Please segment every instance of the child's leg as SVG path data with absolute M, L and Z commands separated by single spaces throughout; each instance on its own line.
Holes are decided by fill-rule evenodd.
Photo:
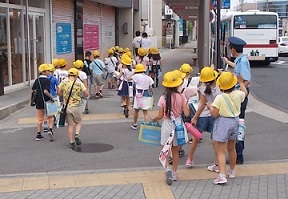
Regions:
M 137 125 L 138 121 L 137 122 L 138 118 L 139 109 L 134 109 L 134 123 L 132 124 Z
M 191 146 L 189 150 L 188 159 L 192 160 L 197 147 L 200 142 L 201 141 L 194 138 L 192 141 L 192 142 Z
M 149 118 L 148 111 L 147 110 L 143 110 L 144 120 L 146 123 L 149 122 Z
M 217 157 L 218 161 L 219 173 L 221 175 L 225 175 L 225 170 L 226 160 L 225 156 L 226 158 L 227 146 L 227 142 L 216 142 Z
M 178 167 L 179 161 L 179 146 L 172 146 L 172 152 L 173 160 L 173 164 L 172 168 L 173 172 L 176 172 Z
M 37 126 L 37 133 L 41 133 L 42 124 L 44 120 L 44 109 L 36 109 Z
M 235 147 L 236 141 L 234 140 L 229 140 L 227 145 L 228 155 L 229 153 L 229 158 L 230 170 L 234 170 L 236 162 L 236 158 L 237 158 L 236 154 L 236 150 Z
M 212 145 L 214 150 L 215 160 L 216 165 L 218 165 L 217 153 L 216 148 L 216 141 L 212 140 L 211 141 Z

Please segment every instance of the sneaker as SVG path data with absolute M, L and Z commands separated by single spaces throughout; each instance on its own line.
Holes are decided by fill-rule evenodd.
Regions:
M 218 176 L 213 182 L 213 184 L 218 185 L 218 184 L 223 185 L 228 182 L 227 181 L 227 180 L 225 176 L 222 176 L 218 175 Z
M 173 184 L 172 183 L 172 171 L 169 169 L 167 169 L 165 173 L 166 179 L 166 183 L 169 185 Z
M 75 140 L 72 144 L 71 141 L 69 144 L 69 148 L 73 149 L 75 146 Z
M 36 136 L 36 141 L 40 141 L 44 139 L 44 137 L 40 134 L 38 133 Z
M 103 97 L 102 91 L 98 91 L 100 92 L 98 93 L 101 98 Z
M 194 162 L 193 158 L 192 160 L 188 158 L 187 158 L 186 162 L 186 166 L 189 167 L 193 167 L 194 166 Z
M 44 127 L 43 130 L 44 133 L 47 133 L 49 129 L 47 128 L 49 127 Z
M 136 125 L 132 123 L 131 126 L 131 127 L 133 130 L 137 130 L 138 129 L 137 125 Z
M 193 138 L 189 139 L 189 144 L 192 144 L 193 139 L 191 139 Z
M 168 162 L 171 166 L 173 163 L 173 158 L 170 156 L 168 160 Z
M 125 118 L 128 118 L 129 116 L 129 109 L 127 108 L 125 108 L 124 111 Z
M 185 155 L 185 151 L 182 149 L 180 149 L 179 152 L 179 157 L 183 157 Z
M 216 163 L 213 164 L 207 167 L 208 170 L 214 172 L 219 173 L 219 168 L 217 164 L 216 166 Z
M 53 142 L 54 140 L 54 134 L 52 130 L 49 130 L 48 133 L 49 138 L 50 142 Z
M 235 169 L 233 170 L 229 170 L 228 173 L 228 178 L 233 179 L 237 176 L 236 175 Z
M 95 97 L 100 97 L 99 93 L 97 93 L 96 92 Z
M 80 139 L 78 134 L 75 134 L 74 139 L 75 139 L 76 145 L 81 145 L 82 143 Z
M 173 181 L 177 181 L 177 173 L 176 172 L 172 172 L 172 179 Z
M 85 109 L 84 112 L 84 114 L 89 114 L 89 109 Z

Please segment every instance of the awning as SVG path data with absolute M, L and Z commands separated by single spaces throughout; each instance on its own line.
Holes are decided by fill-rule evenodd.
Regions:
M 200 2 L 200 0 L 164 0 L 164 1 L 177 15 L 186 20 L 190 21 L 194 21 L 197 19 Z

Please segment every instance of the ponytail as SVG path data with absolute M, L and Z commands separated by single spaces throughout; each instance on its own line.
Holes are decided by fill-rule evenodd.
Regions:
M 206 88 L 204 92 L 206 95 L 211 95 L 212 93 L 211 83 L 212 84 L 213 84 L 215 80 L 210 81 L 205 83 L 206 84 Z
M 166 102 L 165 111 L 165 115 L 168 115 L 170 119 L 171 116 L 172 106 L 172 94 L 175 93 L 179 93 L 177 89 L 177 87 L 173 88 L 166 88 L 166 90 L 164 94 Z
M 132 71 L 131 65 L 126 65 L 127 69 L 130 71 Z

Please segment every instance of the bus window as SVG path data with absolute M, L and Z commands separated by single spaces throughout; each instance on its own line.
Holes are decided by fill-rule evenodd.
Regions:
M 236 15 L 238 16 L 234 16 L 234 29 L 276 29 L 277 27 L 277 18 L 276 16 L 268 15 Z

